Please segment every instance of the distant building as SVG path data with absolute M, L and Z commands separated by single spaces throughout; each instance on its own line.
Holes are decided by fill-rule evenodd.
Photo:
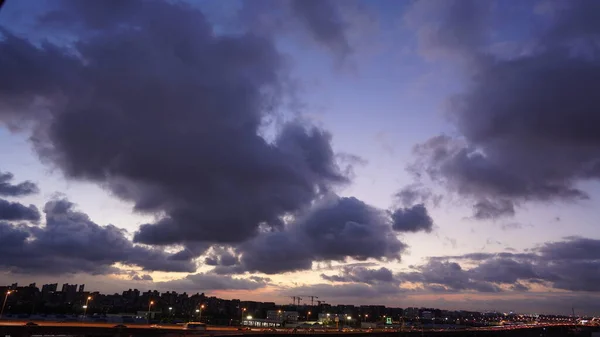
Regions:
M 83 293 L 84 292 L 85 284 L 81 284 L 78 289 L 78 291 L 79 293 Z
M 267 313 L 267 319 L 268 321 L 291 322 L 296 322 L 298 321 L 299 313 L 296 311 L 288 311 L 272 310 L 268 310 Z
M 74 301 L 77 291 L 77 284 L 72 284 L 64 283 L 62 287 L 62 292 L 64 296 L 65 301 L 69 303 Z
M 419 309 L 414 307 L 409 307 L 404 310 L 404 316 L 407 318 L 415 318 L 419 316 Z
M 66 283 L 62 285 L 62 291 L 63 293 L 76 292 L 77 288 L 77 284 L 73 284 L 73 285 Z
M 58 283 L 53 283 L 55 284 L 44 284 L 42 287 L 42 292 L 55 292 L 57 291 Z

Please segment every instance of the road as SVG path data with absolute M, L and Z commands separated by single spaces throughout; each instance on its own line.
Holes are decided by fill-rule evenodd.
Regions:
M 111 328 L 122 323 L 84 322 L 70 322 L 72 321 L 64 322 L 38 321 L 33 320 L 33 322 L 40 326 L 81 327 L 107 328 Z M 182 329 L 183 325 L 168 324 L 164 325 L 136 324 L 131 324 L 125 323 L 124 325 L 129 327 L 153 329 Z M 208 330 L 213 331 L 237 331 L 237 327 L 212 326 L 208 326 Z M 0 321 L 0 326 L 22 326 L 28 321 Z
M 214 335 L 238 335 L 247 334 L 251 335 L 256 333 L 283 334 L 289 333 L 292 329 L 278 329 L 278 331 L 268 332 L 260 328 L 256 328 L 239 332 L 238 327 L 220 326 L 207 326 L 207 333 Z M 32 321 L 41 327 L 86 328 L 104 328 L 111 329 L 120 323 L 77 322 L 60 322 L 38 321 Z M 484 327 L 473 327 L 465 329 L 467 331 L 515 330 L 556 326 L 555 324 L 538 324 L 536 325 L 531 325 Z M 151 329 L 157 332 L 157 330 L 169 330 L 169 332 L 184 331 L 182 325 L 176 325 L 172 324 L 164 325 L 134 324 L 122 324 L 129 328 L 136 329 Z M 0 321 L 0 327 L 5 326 L 24 326 L 27 321 Z M 381 329 L 366 331 L 367 330 L 358 330 L 344 332 L 344 334 L 349 334 L 363 332 L 369 332 L 373 333 L 382 332 L 392 332 L 395 330 L 387 329 Z M 339 334 L 340 332 L 334 329 L 324 330 L 318 329 L 314 333 L 322 334 L 325 333 Z M 418 328 L 406 328 L 402 331 L 408 332 L 422 331 Z M 443 329 L 424 329 L 430 332 L 443 332 Z M 305 333 L 309 331 L 299 330 L 298 333 Z M 563 324 L 556 324 L 557 326 L 566 326 Z

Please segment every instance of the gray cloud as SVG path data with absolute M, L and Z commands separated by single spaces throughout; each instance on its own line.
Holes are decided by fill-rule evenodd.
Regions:
M 239 261 L 236 255 L 234 250 L 216 246 L 212 248 L 211 252 L 206 256 L 205 261 L 205 265 L 218 266 L 224 266 L 226 267 L 236 265 Z
M 396 282 L 397 285 L 398 283 L 393 274 L 388 268 L 382 267 L 378 269 L 374 269 L 359 267 L 345 266 L 339 275 L 331 275 L 321 274 L 321 278 L 328 281 L 337 282 L 350 282 L 372 284 Z
M 474 217 L 481 220 L 498 218 L 504 216 L 512 216 L 515 214 L 514 205 L 510 200 L 502 199 L 494 200 L 490 200 L 484 199 L 477 202 L 473 205 L 474 211 Z
M 561 241 L 546 243 L 528 253 L 476 253 L 457 256 L 438 257 L 430 258 L 426 265 L 415 267 L 416 271 L 401 274 L 397 276 L 400 280 L 423 283 L 425 287 L 439 287 L 446 291 L 470 290 L 485 291 L 500 291 L 499 285 L 506 285 L 516 291 L 526 290 L 528 282 L 542 284 L 555 289 L 596 292 L 600 290 L 600 240 L 572 237 Z M 451 260 L 466 261 L 475 266 L 465 270 L 460 264 Z
M 577 187 L 577 182 L 600 179 L 599 124 L 600 120 L 596 111 L 600 105 L 600 99 L 593 89 L 600 85 L 600 64 L 597 44 L 589 42 L 600 38 L 600 25 L 589 16 L 597 10 L 597 5 L 587 1 L 560 2 L 561 8 L 552 15 L 547 15 L 542 27 L 536 27 L 537 35 L 528 43 L 535 46 L 524 53 L 518 53 L 507 58 L 496 58 L 484 52 L 486 39 L 480 37 L 489 33 L 489 25 L 481 21 L 484 15 L 469 16 L 469 20 L 463 20 L 469 11 L 459 11 L 453 8 L 430 10 L 441 11 L 445 18 L 441 29 L 427 31 L 432 34 L 425 41 L 444 50 L 460 54 L 471 62 L 466 72 L 470 77 L 466 92 L 451 98 L 448 115 L 459 131 L 459 137 L 437 136 L 414 148 L 417 159 L 413 171 L 425 172 L 430 178 L 475 203 L 475 217 L 486 218 L 514 215 L 514 205 L 525 201 L 578 200 L 588 198 L 587 193 Z M 472 6 L 471 2 L 464 1 L 459 6 Z
M 404 281 L 422 283 L 428 290 L 439 291 L 457 291 L 472 290 L 482 292 L 496 292 L 501 291 L 499 287 L 492 283 L 470 277 L 469 272 L 464 270 L 458 263 L 445 261 L 430 260 L 427 264 L 414 268 L 418 271 L 402 273 L 398 277 Z
M 135 212 L 164 215 L 156 222 L 142 225 L 134 237 L 135 242 L 157 245 L 204 243 L 238 243 L 252 238 L 263 228 L 282 227 L 282 217 L 296 213 L 333 188 L 349 181 L 337 164 L 328 132 L 297 120 L 282 125 L 269 123 L 292 95 L 284 61 L 269 39 L 254 34 L 216 35 L 201 12 L 184 4 L 155 1 L 107 2 L 86 6 L 77 1 L 67 1 L 40 20 L 56 32 L 78 33 L 81 38 L 68 49 L 47 43 L 38 48 L 28 41 L 3 30 L 4 39 L 0 43 L 0 72 L 6 74 L 0 86 L 0 118 L 15 120 L 9 111 L 19 111 L 19 118 L 33 122 L 33 145 L 43 160 L 61 169 L 68 178 L 96 182 L 120 198 L 133 203 Z M 261 137 L 266 129 L 275 133 L 272 141 Z M 30 104 L 43 101 L 43 110 Z M 192 254 L 187 250 L 180 257 Z
M 345 198 L 330 196 L 314 206 L 308 214 L 297 218 L 282 230 L 265 233 L 239 246 L 236 251 L 240 256 L 240 264 L 228 267 L 217 266 L 215 272 L 223 274 L 256 271 L 270 274 L 311 268 L 313 261 L 345 261 L 350 258 L 361 261 L 369 259 L 382 260 L 397 260 L 407 246 L 397 238 L 393 228 L 393 222 L 388 212 L 374 208 L 355 198 Z M 420 225 L 407 226 L 395 230 L 409 233 L 416 230 Z
M 100 226 L 91 221 L 86 214 L 73 210 L 74 205 L 65 199 L 49 201 L 44 207 L 45 219 L 45 226 L 39 227 L 23 225 L 15 225 L 5 222 L 0 222 L 0 265 L 6 270 L 17 273 L 56 274 L 83 272 L 97 274 L 117 272 L 112 266 L 116 263 L 139 266 L 145 270 L 192 272 L 197 269 L 192 261 L 176 261 L 163 251 L 134 245 L 126 237 L 124 231 L 112 225 Z
M 345 55 L 351 53 L 352 49 L 346 35 L 346 24 L 343 20 L 337 7 L 340 3 L 328 0 L 291 0 L 291 8 L 293 12 L 307 28 L 313 38 L 318 42 L 330 48 L 337 53 L 341 55 Z
M 164 282 L 157 282 L 156 285 L 162 289 L 198 292 L 220 290 L 255 290 L 266 287 L 270 281 L 268 278 L 259 278 L 255 277 L 251 278 L 236 278 L 224 275 L 218 275 L 207 273 L 200 273 L 196 274 L 190 274 L 183 278 Z
M 0 172 L 0 196 L 17 197 L 40 193 L 39 192 L 39 189 L 36 184 L 30 181 L 27 181 L 16 184 L 11 183 L 14 177 L 13 173 L 7 172 Z M 2 113 L 0 109 L 0 117 Z
M 151 275 L 146 274 L 138 275 L 137 274 L 131 277 L 133 278 L 130 278 L 134 281 L 153 281 L 153 279 Z
M 26 206 L 20 203 L 16 202 L 10 202 L 4 199 L 0 199 L 0 220 L 11 221 L 29 221 L 38 222 L 41 216 L 38 209 L 33 205 Z
M 391 215 L 393 224 L 392 223 L 393 230 L 401 232 L 415 232 L 422 231 L 431 232 L 433 225 L 433 219 L 429 215 L 427 210 L 423 204 L 418 204 L 408 208 L 400 208 L 394 211 Z
M 245 3 L 236 22 L 245 26 L 253 32 L 269 36 L 276 35 L 281 36 L 299 34 L 307 38 L 308 42 L 312 42 L 328 50 L 343 60 L 352 54 L 360 45 L 366 37 L 365 33 L 372 27 L 377 20 L 374 14 L 359 1 L 352 0 L 344 1 L 318 0 L 257 0 Z M 373 39 L 372 35 L 368 38 Z
M 404 22 L 410 27 L 416 30 L 418 38 L 420 52 L 424 55 L 430 57 L 450 56 L 463 58 L 472 56 L 488 38 L 489 17 L 492 5 L 491 3 L 474 0 L 433 1 L 421 0 L 413 3 L 406 12 L 404 16 Z
M 440 195 L 434 195 L 431 190 L 423 185 L 424 184 L 414 183 L 404 187 L 394 195 L 401 205 L 405 207 L 409 207 L 419 203 L 424 204 L 429 201 L 432 201 L 433 205 L 436 206 L 441 202 L 442 196 Z

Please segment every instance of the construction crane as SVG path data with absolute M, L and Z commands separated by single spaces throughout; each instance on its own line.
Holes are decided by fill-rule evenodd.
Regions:
M 291 296 L 291 297 L 293 301 L 292 300 L 292 305 L 296 305 L 300 306 L 300 302 L 302 299 L 302 297 L 298 296 Z
M 308 297 L 311 299 L 311 306 L 314 306 L 314 299 L 318 299 L 320 297 L 316 296 L 303 295 L 301 296 Z M 318 300 L 317 302 L 319 302 Z
M 322 304 L 328 304 L 326 302 L 321 300 L 317 300 L 318 305 L 320 306 Z

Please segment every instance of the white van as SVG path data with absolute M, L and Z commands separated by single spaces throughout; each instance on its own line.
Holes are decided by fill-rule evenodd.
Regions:
M 205 323 L 197 322 L 189 322 L 184 324 L 183 329 L 186 330 L 207 331 L 206 325 Z

